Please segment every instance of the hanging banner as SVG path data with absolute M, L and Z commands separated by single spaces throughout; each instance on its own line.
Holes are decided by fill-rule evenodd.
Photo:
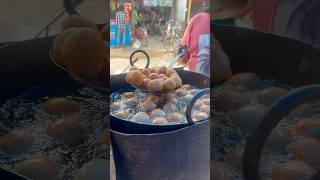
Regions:
M 173 0 L 159 0 L 159 6 L 163 6 L 172 7 L 173 5 Z
M 152 7 L 157 6 L 158 6 L 158 0 L 144 0 L 144 6 L 154 6 Z

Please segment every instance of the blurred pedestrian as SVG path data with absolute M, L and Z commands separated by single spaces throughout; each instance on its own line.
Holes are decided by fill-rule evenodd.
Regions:
M 140 19 L 136 8 L 135 5 L 132 9 L 131 16 L 131 22 L 132 28 L 136 29 L 139 23 L 140 23 Z
M 126 17 L 124 9 L 124 6 L 121 4 L 116 12 L 116 22 L 118 30 L 118 46 L 124 47 L 125 46 L 126 38 Z M 120 41 L 122 37 L 122 42 L 120 42 Z
M 179 52 L 179 48 L 183 48 L 184 44 L 188 46 L 188 50 L 186 56 L 185 56 L 177 61 L 182 64 L 187 65 L 188 69 L 191 71 L 197 72 L 205 75 L 210 76 L 210 13 L 210 0 L 204 0 L 202 6 L 203 8 L 203 12 L 197 14 L 192 18 L 188 24 L 183 37 L 182 44 L 177 48 Z

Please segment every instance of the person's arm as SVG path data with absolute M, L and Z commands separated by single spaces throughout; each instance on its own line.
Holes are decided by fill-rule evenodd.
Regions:
M 189 48 L 191 44 L 191 37 L 193 26 L 193 19 L 191 19 L 191 20 L 187 26 L 186 30 L 185 30 L 182 42 L 180 46 L 181 47 L 185 45 L 186 45 L 188 46 L 188 50 L 186 56 L 183 56 L 185 57 L 179 59 L 178 62 L 181 64 L 187 64 L 189 60 L 190 57 Z

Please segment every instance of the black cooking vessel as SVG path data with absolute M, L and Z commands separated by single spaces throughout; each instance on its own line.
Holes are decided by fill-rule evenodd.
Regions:
M 163 126 L 159 126 L 143 124 L 128 121 L 124 119 L 120 119 L 112 115 L 110 115 L 110 128 L 116 131 L 118 130 L 118 129 L 122 131 L 126 131 L 122 133 L 139 134 L 144 134 L 157 133 L 166 132 L 179 129 L 188 126 L 188 124 L 169 125 Z M 176 70 L 180 76 L 184 84 L 190 84 L 196 87 L 202 89 L 211 87 L 210 86 L 210 80 L 208 77 L 201 74 L 196 73 L 183 70 Z M 125 78 L 126 74 L 120 74 L 118 75 L 111 75 L 110 80 L 110 89 L 111 93 L 116 92 L 122 89 L 127 88 L 132 86 L 126 82 Z
M 196 73 L 183 70 L 176 70 L 180 76 L 184 84 L 190 84 L 201 89 L 187 107 L 187 118 L 189 123 L 176 125 L 168 125 L 160 126 L 141 124 L 129 121 L 110 115 L 110 136 L 113 149 L 117 179 L 122 180 L 147 180 L 151 179 L 156 180 L 169 179 L 180 180 L 206 179 L 210 179 L 210 124 L 209 119 L 199 122 L 192 122 L 191 117 L 191 111 L 194 104 L 201 96 L 210 91 L 210 79 L 203 75 Z M 130 86 L 125 79 L 125 74 L 111 76 L 110 83 L 111 93 Z
M 230 58 L 232 69 L 234 73 L 249 72 L 254 72 L 264 79 L 274 79 L 295 88 L 300 87 L 283 97 L 273 104 L 265 114 L 261 122 L 257 128 L 248 139 L 244 153 L 244 163 L 243 168 L 245 180 L 259 180 L 259 160 L 262 149 L 267 138 L 283 117 L 284 117 L 294 108 L 306 102 L 316 99 L 320 99 L 320 85 L 310 85 L 313 84 L 320 84 L 320 50 L 296 40 L 270 34 L 255 31 L 247 29 L 216 25 L 212 24 L 211 29 L 221 44 L 226 53 Z M 320 169 L 311 178 L 311 180 L 316 180 L 320 179 Z

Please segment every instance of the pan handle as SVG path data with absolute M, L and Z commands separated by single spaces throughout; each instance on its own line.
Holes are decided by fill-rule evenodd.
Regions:
M 273 104 L 269 110 L 265 113 L 264 117 L 261 122 L 255 130 L 250 136 L 247 141 L 247 144 L 244 151 L 243 164 L 243 171 L 245 179 L 250 180 L 260 180 L 259 167 L 260 156 L 264 145 L 269 135 L 272 131 L 283 118 L 292 110 L 302 104 L 320 98 L 320 85 L 309 85 L 294 90 L 287 95 L 283 97 Z M 320 172 L 318 171 L 310 180 L 320 179 Z
M 187 106 L 186 111 L 186 118 L 188 122 L 189 125 L 192 125 L 196 123 L 192 120 L 192 110 L 194 106 L 194 105 L 197 101 L 199 99 L 204 95 L 210 93 L 210 88 L 205 88 L 207 89 L 203 89 L 197 92 Z
M 149 67 L 150 63 L 150 58 L 149 56 L 145 51 L 141 50 L 137 50 L 132 53 L 131 54 L 129 58 L 130 64 L 131 66 L 135 66 L 134 65 L 139 59 L 140 58 L 133 59 L 134 55 L 137 53 L 143 53 L 147 58 L 147 63 L 145 67 L 145 69 Z

